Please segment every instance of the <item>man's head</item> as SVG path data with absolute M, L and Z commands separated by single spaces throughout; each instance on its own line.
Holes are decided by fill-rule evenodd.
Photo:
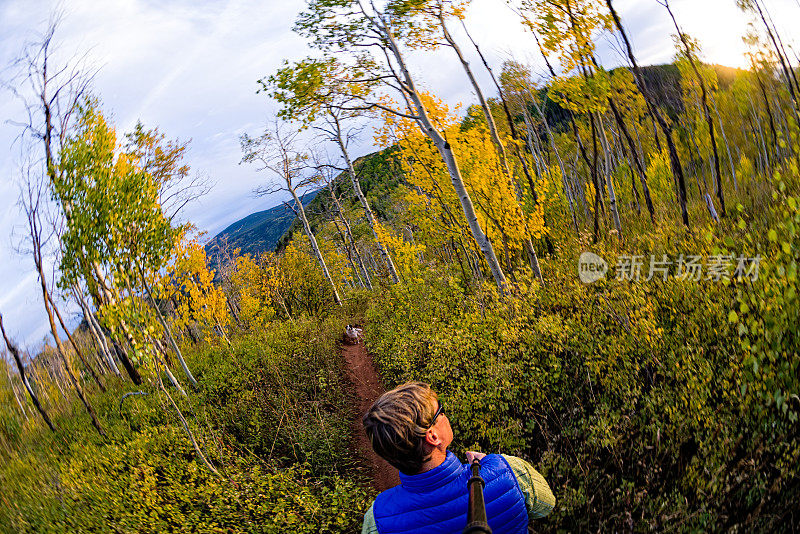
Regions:
M 372 406 L 363 417 L 363 424 L 374 451 L 405 474 L 417 474 L 434 453 L 445 453 L 453 438 L 452 430 L 445 414 L 439 409 L 440 405 L 436 394 L 429 385 L 421 382 L 409 382 L 383 394 Z

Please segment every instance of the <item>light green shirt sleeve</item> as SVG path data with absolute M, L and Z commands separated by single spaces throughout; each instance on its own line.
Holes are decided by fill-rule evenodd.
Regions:
M 379 534 L 375 520 L 373 511 L 374 503 L 373 503 L 365 514 L 361 534 Z
M 524 496 L 530 520 L 544 517 L 552 511 L 555 505 L 555 498 L 548 484 L 542 475 L 534 469 L 532 465 L 518 457 L 502 455 L 508 463 L 516 477 L 520 488 Z

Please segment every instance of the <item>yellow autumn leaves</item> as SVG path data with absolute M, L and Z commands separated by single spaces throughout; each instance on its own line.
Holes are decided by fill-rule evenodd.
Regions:
M 166 275 L 158 286 L 161 291 L 161 298 L 171 300 L 175 309 L 173 320 L 173 329 L 183 331 L 195 325 L 200 329 L 206 339 L 211 339 L 214 335 L 224 337 L 228 326 L 229 317 L 226 298 L 220 286 L 213 283 L 214 271 L 209 268 L 205 250 L 196 240 L 184 238 L 180 240 L 174 251 L 173 261 L 168 265 Z
M 448 106 L 434 96 L 422 93 L 422 98 L 432 122 L 443 134 L 450 145 L 475 208 L 481 226 L 495 245 L 501 247 L 505 256 L 521 253 L 526 238 L 538 239 L 546 233 L 543 217 L 545 197 L 540 193 L 549 189 L 543 182 L 537 203 L 529 203 L 522 210 L 515 188 L 524 186 L 521 179 L 512 184 L 503 171 L 503 167 L 483 117 L 462 124 Z M 375 134 L 376 143 L 384 146 L 396 143 L 399 149 L 397 156 L 408 185 L 404 198 L 407 209 L 405 216 L 416 228 L 417 240 L 432 246 L 438 246 L 453 239 L 461 241 L 470 249 L 477 251 L 477 245 L 470 237 L 470 231 L 443 160 L 437 149 L 412 120 L 385 113 L 383 117 L 384 125 Z M 503 141 L 507 147 L 514 142 L 507 136 Z M 397 243 L 386 243 L 396 251 L 400 248 Z

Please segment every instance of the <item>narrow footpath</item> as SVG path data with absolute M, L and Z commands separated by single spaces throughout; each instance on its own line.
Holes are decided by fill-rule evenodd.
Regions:
M 358 456 L 363 459 L 363 464 L 371 478 L 373 487 L 378 491 L 382 491 L 400 483 L 398 473 L 394 468 L 374 452 L 362 426 L 362 417 L 376 399 L 384 392 L 373 362 L 364 345 L 363 340 L 353 342 L 344 336 L 342 344 L 342 351 L 345 375 L 351 387 L 354 416 L 351 422 L 352 445 Z

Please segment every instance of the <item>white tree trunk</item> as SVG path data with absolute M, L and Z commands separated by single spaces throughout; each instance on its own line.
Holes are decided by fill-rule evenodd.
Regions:
M 329 283 L 333 292 L 335 303 L 341 306 L 342 303 L 335 285 L 324 259 L 306 216 L 303 205 L 290 181 L 287 178 L 287 188 L 292 195 L 297 207 L 298 213 L 300 217 L 306 234 L 309 239 L 313 251 L 326 279 Z
M 25 409 L 18 396 L 17 389 L 13 382 L 12 377 L 10 371 L 10 366 L 6 365 L 6 372 L 9 384 L 16 402 L 22 414 L 25 416 L 26 420 L 28 419 L 27 411 Z
M 609 203 L 615 227 L 621 240 L 623 237 L 617 202 L 616 192 L 613 183 L 613 176 L 611 171 L 610 150 L 608 141 L 602 119 L 599 114 L 595 114 L 600 132 L 600 139 L 605 158 L 604 172 L 609 196 Z M 589 120 L 594 120 L 591 116 Z
M 173 350 L 183 370 L 193 387 L 198 388 L 198 384 L 196 380 L 193 376 L 184 359 L 170 328 L 157 305 L 151 292 L 143 270 L 140 266 L 140 272 L 143 284 L 149 299 L 151 306 L 154 310 L 159 321 L 163 328 Z
M 185 391 L 182 387 L 180 383 L 171 371 L 167 364 L 166 360 L 162 361 L 167 376 L 173 386 L 183 397 L 189 397 Z M 159 341 L 156 339 L 151 338 L 151 342 L 156 350 L 162 353 L 162 354 L 166 354 L 166 351 Z
M 496 125 L 484 95 L 469 65 L 457 44 L 450 35 L 445 24 L 444 20 L 441 16 L 439 19 L 442 26 L 444 36 L 455 52 L 477 96 L 489 129 L 501 166 L 502 172 L 515 192 L 519 209 L 523 220 L 526 233 L 523 244 L 529 259 L 531 269 L 539 281 L 544 283 L 538 258 L 530 238 L 530 232 L 521 205 L 522 195 L 517 184 L 513 178 L 508 165 L 506 152 L 498 133 Z
M 457 163 L 449 144 L 433 125 L 428 115 L 398 47 L 388 27 L 372 19 L 377 28 L 386 38 L 391 52 L 401 70 L 404 84 L 417 116 L 416 122 L 424 134 L 428 136 L 437 148 L 447 168 L 452 184 L 461 204 L 466 219 L 475 240 L 481 250 L 499 290 L 504 292 L 506 284 L 506 278 L 490 241 L 481 227 L 476 215 L 473 203 L 465 186 Z
M 539 105 L 535 98 L 531 98 L 541 118 L 552 149 L 556 157 L 562 177 L 562 182 L 566 198 L 567 198 L 570 212 L 577 233 L 579 228 L 575 212 L 574 202 L 572 193 L 568 183 L 564 164 L 559 151 L 556 145 L 554 137 L 544 112 Z M 525 111 L 525 121 L 529 136 L 532 135 L 532 130 L 529 124 L 530 120 Z
M 345 215 L 340 202 L 335 193 L 331 184 L 329 184 L 329 190 L 334 201 L 337 210 L 345 228 L 345 236 L 348 242 L 346 245 L 353 253 L 358 266 L 358 269 L 353 265 L 355 271 L 363 286 L 371 290 L 373 289 L 372 283 L 356 244 L 349 221 Z M 334 225 L 336 218 L 334 215 Z
M 342 134 L 338 118 L 334 117 L 333 120 L 337 138 L 337 142 L 347 165 L 348 172 L 354 191 L 360 202 L 364 211 L 380 253 L 389 270 L 393 283 L 398 283 L 399 279 L 397 271 L 390 254 L 385 245 L 381 240 L 376 230 L 377 222 L 365 196 L 361 188 L 359 180 L 342 137 Z
M 107 364 L 115 375 L 122 376 L 119 370 L 107 344 L 97 321 L 80 292 L 73 287 L 73 293 L 79 304 L 89 327 L 90 332 Z

